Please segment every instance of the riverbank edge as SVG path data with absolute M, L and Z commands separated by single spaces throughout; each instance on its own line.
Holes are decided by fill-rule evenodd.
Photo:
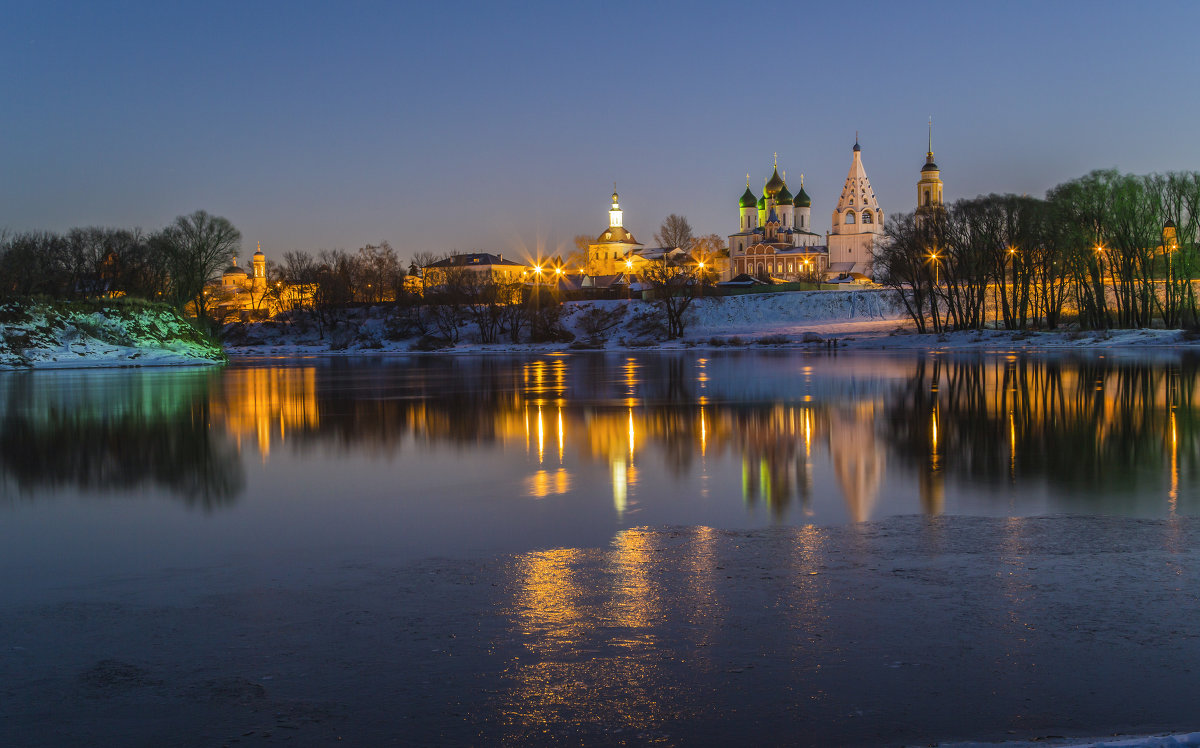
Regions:
M 432 350 L 416 350 L 408 340 L 377 347 L 350 347 L 339 349 L 318 345 L 268 345 L 230 346 L 225 349 L 231 359 L 250 357 L 370 356 L 481 355 L 600 353 L 757 350 L 922 352 L 941 353 L 978 353 L 989 354 L 1059 352 L 1078 350 L 1109 350 L 1200 351 L 1200 338 L 1186 331 L 1153 329 L 1044 332 L 994 330 L 966 331 L 937 334 L 866 329 L 859 332 L 823 333 L 816 327 L 790 336 L 766 331 L 759 335 L 716 335 L 703 339 L 687 339 L 644 345 L 623 345 L 612 342 L 600 345 L 554 343 L 498 344 L 465 343 Z
M 220 343 L 198 328 L 176 310 L 161 304 L 123 300 L 70 302 L 34 299 L 9 302 L 0 307 L 0 370 L 11 371 L 93 368 L 135 368 L 155 366 L 209 366 L 227 363 L 228 358 Z

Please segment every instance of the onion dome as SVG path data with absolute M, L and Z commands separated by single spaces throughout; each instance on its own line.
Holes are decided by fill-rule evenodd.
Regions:
M 1176 229 L 1176 224 L 1172 221 L 1174 220 L 1168 220 L 1164 225 L 1164 229 Z
M 261 242 L 258 242 L 256 251 L 254 255 L 255 258 L 259 257 L 264 256 L 261 247 Z
M 852 150 L 855 152 L 860 152 L 861 150 L 858 140 L 858 134 L 856 131 L 856 138 L 855 143 Z
M 766 210 L 766 197 L 765 195 L 757 201 L 756 206 L 759 210 Z
M 781 204 L 786 203 L 792 203 L 793 197 L 785 183 L 776 196 L 777 202 Z
M 785 183 L 779 175 L 777 168 L 773 172 L 772 176 L 765 185 L 764 191 L 766 195 L 773 197 L 778 194 L 781 189 L 785 187 Z
M 804 189 L 802 181 L 801 186 L 799 191 L 793 201 L 794 206 L 798 208 L 807 208 L 811 207 L 811 199 Z
M 245 270 L 237 266 L 235 259 L 232 265 L 224 271 L 223 276 L 248 276 Z
M 739 201 L 739 207 L 743 209 L 756 207 L 757 202 L 758 200 L 748 186 Z
M 938 171 L 939 167 L 934 163 L 932 150 L 927 153 L 927 160 L 926 164 L 922 167 L 921 172 L 923 173 L 929 171 Z

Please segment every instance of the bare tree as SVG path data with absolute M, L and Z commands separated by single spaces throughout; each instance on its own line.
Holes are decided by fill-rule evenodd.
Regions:
M 169 298 L 179 309 L 193 303 L 197 318 L 208 320 L 208 310 L 204 292 L 206 285 L 215 279 L 220 271 L 231 259 L 240 246 L 241 234 L 227 219 L 199 210 L 190 215 L 177 217 L 173 224 L 162 232 L 161 238 L 167 259 L 171 279 Z
M 697 276 L 699 266 L 686 255 L 673 256 L 664 252 L 661 258 L 647 261 L 641 269 L 642 281 L 651 286 L 653 294 L 653 302 L 666 317 L 668 339 L 675 339 L 683 336 L 686 326 L 685 313 L 696 296 L 701 285 Z
M 664 221 L 654 236 L 655 241 L 662 247 L 670 249 L 675 248 L 689 250 L 693 239 L 693 230 L 685 217 L 675 214 L 671 214 Z

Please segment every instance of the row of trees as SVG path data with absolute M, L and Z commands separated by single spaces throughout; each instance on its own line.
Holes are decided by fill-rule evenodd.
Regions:
M 209 312 L 203 291 L 205 284 L 227 265 L 240 245 L 241 234 L 227 219 L 199 211 L 176 219 L 171 225 L 150 234 L 139 229 L 77 228 L 61 234 L 53 232 L 26 232 L 0 236 L 0 297 L 43 295 L 65 299 L 105 296 L 131 296 L 165 301 L 181 309 L 187 308 L 204 320 Z
M 1105 169 L 1057 186 L 1044 199 L 1008 194 L 961 200 L 944 209 L 892 216 L 875 258 L 875 279 L 895 289 L 920 331 L 980 329 L 997 321 L 1007 329 L 1054 328 L 1072 318 L 1087 328 L 1146 327 L 1158 321 L 1169 327 L 1198 326 L 1195 284 L 1199 270 L 1196 237 L 1200 226 L 1200 174 L 1193 172 L 1138 176 Z

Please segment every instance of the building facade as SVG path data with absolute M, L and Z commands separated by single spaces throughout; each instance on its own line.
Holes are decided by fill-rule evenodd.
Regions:
M 825 247 L 820 245 L 821 236 L 811 230 L 811 200 L 805 190 L 802 175 L 798 194 L 793 196 L 787 186 L 785 177 L 780 176 L 776 159 L 771 177 L 765 181 L 762 198 L 757 198 L 750 188 L 748 174 L 746 188 L 739 201 L 739 231 L 728 236 L 729 263 L 724 275 L 726 279 L 745 274 L 764 280 L 771 278 L 786 281 L 814 281 L 823 278 L 828 264 L 828 254 Z
M 830 273 L 858 278 L 870 278 L 872 274 L 871 266 L 876 245 L 882 239 L 885 218 L 865 172 L 861 157 L 861 148 L 857 139 L 852 150 L 852 162 L 842 191 L 835 209 L 832 214 L 832 229 L 827 238 L 829 266 Z
M 618 194 L 614 189 L 610 211 L 609 227 L 599 235 L 596 241 L 588 246 L 585 274 L 595 276 L 604 276 L 622 274 L 627 270 L 626 261 L 628 257 L 643 247 L 623 225 L 623 212 L 620 208 Z

